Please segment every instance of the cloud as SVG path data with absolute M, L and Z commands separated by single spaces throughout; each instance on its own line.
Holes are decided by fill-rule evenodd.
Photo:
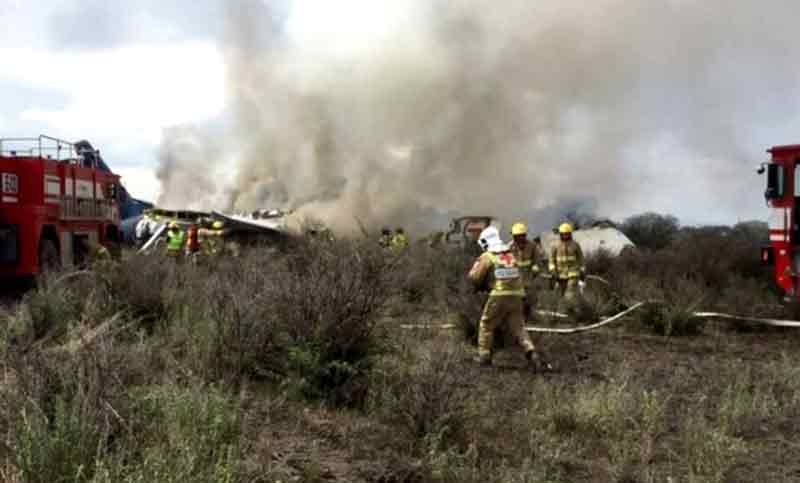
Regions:
M 0 57 L 16 69 L 0 69 L 0 79 L 6 79 L 67 96 L 68 101 L 59 106 L 44 104 L 28 106 L 20 115 L 22 120 L 42 122 L 59 131 L 76 133 L 114 134 L 122 139 L 155 145 L 163 127 L 193 121 L 201 121 L 220 115 L 224 106 L 224 70 L 222 58 L 215 44 L 207 41 L 160 45 L 133 45 L 99 51 L 75 52 L 55 52 L 37 49 L 0 48 Z
M 214 35 L 218 24 L 220 2 L 215 0 L 171 0 L 166 2 L 158 0 L 143 0 L 120 2 L 111 2 L 104 0 L 61 0 L 43 14 L 50 46 L 55 49 L 91 49 L 116 47 L 131 43 L 155 43 L 178 42 L 200 38 L 208 38 Z
M 137 167 L 118 167 L 114 168 L 115 173 L 121 176 L 122 183 L 133 196 L 140 199 L 148 201 L 156 200 L 159 196 L 160 186 L 156 177 L 155 169 L 151 167 L 139 166 Z

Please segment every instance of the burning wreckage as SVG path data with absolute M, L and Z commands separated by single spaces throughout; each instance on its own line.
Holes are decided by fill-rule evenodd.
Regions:
M 172 210 L 154 208 L 145 211 L 139 219 L 128 228 L 132 231 L 125 237 L 137 246 L 140 253 L 150 252 L 158 249 L 165 243 L 168 227 L 174 223 L 184 232 L 194 231 L 201 244 L 206 240 L 213 239 L 222 252 L 237 256 L 242 247 L 256 244 L 281 245 L 296 236 L 289 226 L 288 220 L 291 213 L 279 210 L 261 210 L 250 213 L 223 213 L 218 211 Z

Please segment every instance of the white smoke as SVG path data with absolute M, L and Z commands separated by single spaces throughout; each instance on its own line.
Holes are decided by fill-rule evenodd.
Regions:
M 296 0 L 288 4 L 248 0 L 228 3 L 225 46 L 232 123 L 225 135 L 225 156 L 186 155 L 182 144 L 163 146 L 161 175 L 164 191 L 201 205 L 220 202 L 238 209 L 290 206 L 340 228 L 353 227 L 356 219 L 373 225 L 386 223 L 432 229 L 445 212 L 500 214 L 508 219 L 531 217 L 569 200 L 590 200 L 600 212 L 615 215 L 642 211 L 643 200 L 658 199 L 658 192 L 712 198 L 710 205 L 736 210 L 752 164 L 752 126 L 774 126 L 782 113 L 785 122 L 797 125 L 800 83 L 800 45 L 792 35 L 799 16 L 794 2 L 775 0 L 597 0 L 593 2 L 490 0 L 326 1 Z M 236 173 L 231 184 L 197 179 L 199 158 Z M 197 185 L 209 190 L 209 196 L 198 196 Z M 722 192 L 738 199 L 720 200 Z

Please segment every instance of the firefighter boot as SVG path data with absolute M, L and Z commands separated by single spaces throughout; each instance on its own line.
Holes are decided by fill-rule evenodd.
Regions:
M 525 356 L 529 366 L 536 372 L 544 372 L 553 370 L 552 364 L 545 360 L 536 350 L 530 350 L 525 352 Z

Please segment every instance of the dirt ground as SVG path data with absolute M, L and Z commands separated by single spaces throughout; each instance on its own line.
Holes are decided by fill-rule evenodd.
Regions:
M 520 351 L 509 347 L 498 354 L 492 368 L 481 368 L 469 361 L 470 347 L 460 354 L 461 388 L 477 399 L 494 394 L 499 402 L 495 407 L 482 406 L 472 413 L 470 436 L 491 448 L 485 457 L 514 463 L 532 457 L 520 455 L 520 442 L 529 439 L 516 433 L 527 431 L 554 432 L 527 422 L 522 429 L 514 423 L 526 410 L 545 407 L 534 401 L 545 393 L 556 421 L 555 440 L 585 439 L 577 454 L 563 454 L 548 463 L 557 467 L 548 476 L 517 481 L 669 481 L 784 481 L 800 481 L 800 448 L 797 444 L 797 373 L 784 374 L 780 371 L 794 367 L 800 331 L 781 330 L 753 333 L 734 332 L 724 324 L 711 323 L 701 336 L 665 338 L 618 327 L 577 335 L 547 335 L 537 340 L 555 366 L 554 372 L 537 374 L 526 368 Z M 403 448 L 403 438 L 394 438 L 398 430 L 380 423 L 366 415 L 279 402 L 280 411 L 272 411 L 270 424 L 262 425 L 253 459 L 266 460 L 289 481 L 428 481 L 421 470 L 425 459 Z M 634 469 L 614 461 L 614 446 L 602 442 L 613 435 L 634 433 L 633 451 L 645 451 L 637 427 L 618 430 L 584 427 L 579 423 L 559 420 L 564 409 L 594 390 L 606 391 L 602 395 L 654 393 L 664 402 L 664 426 L 654 434 L 646 457 L 634 456 Z M 731 396 L 731 386 L 751 394 L 730 423 L 730 437 L 742 442 L 743 449 L 714 468 L 704 469 L 697 459 L 718 457 L 692 446 L 702 443 L 687 440 L 687 423 L 704 411 L 710 425 L 724 418 L 721 408 Z M 454 334 L 443 336 L 430 333 L 401 334 L 421 354 L 447 344 L 460 345 Z M 758 409 L 754 398 L 768 390 L 774 409 Z M 490 432 L 481 433 L 483 416 L 492 423 Z M 608 414 L 611 420 L 621 415 Z

